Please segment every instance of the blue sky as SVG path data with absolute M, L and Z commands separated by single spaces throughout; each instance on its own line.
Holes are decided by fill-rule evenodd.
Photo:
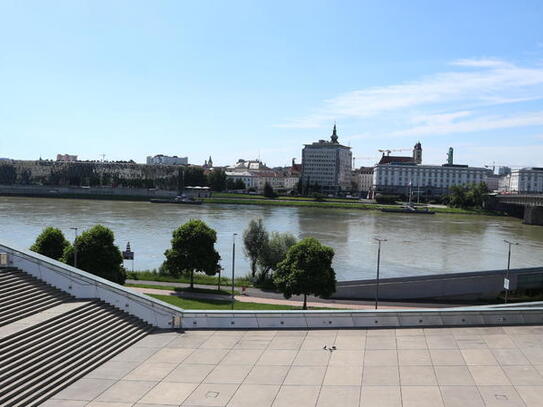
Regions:
M 422 141 L 425 163 L 444 163 L 448 146 L 454 146 L 456 162 L 475 164 L 543 165 L 543 1 L 532 1 L 384 1 L 158 1 L 18 1 L 0 0 L 0 156 L 21 159 L 54 158 L 57 153 L 77 154 L 84 159 L 108 159 L 144 161 L 145 156 L 161 153 L 188 156 L 191 163 L 201 164 L 210 154 L 216 164 L 229 164 L 240 158 L 260 158 L 270 165 L 285 165 L 301 155 L 302 144 L 328 137 L 336 120 L 341 143 L 352 145 L 357 165 L 370 165 L 378 155 L 378 148 L 403 149 Z

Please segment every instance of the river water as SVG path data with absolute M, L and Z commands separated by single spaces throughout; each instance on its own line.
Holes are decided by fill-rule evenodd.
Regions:
M 374 277 L 377 253 L 376 237 L 388 239 L 382 246 L 381 269 L 382 277 L 387 277 L 501 269 L 506 267 L 507 249 L 504 239 L 519 242 L 513 249 L 511 268 L 543 266 L 543 226 L 523 225 L 519 219 L 511 218 L 468 215 L 407 215 L 370 211 L 309 208 L 270 207 L 204 204 L 200 206 L 157 204 L 138 202 L 6 197 L 0 197 L 0 240 L 22 248 L 29 248 L 43 227 L 51 225 L 60 228 L 71 241 L 74 235 L 70 227 L 78 227 L 80 231 L 98 223 L 105 225 L 114 231 L 117 245 L 124 249 L 128 240 L 135 254 L 135 270 L 158 268 L 164 259 L 163 253 L 170 243 L 172 230 L 192 218 L 201 219 L 217 231 L 217 248 L 222 258 L 221 263 L 227 274 L 231 274 L 232 246 L 232 234 L 238 233 L 236 252 L 236 275 L 246 275 L 249 271 L 249 265 L 244 255 L 240 238 L 250 219 L 260 217 L 269 231 L 290 232 L 301 238 L 311 236 L 335 249 L 334 267 L 339 281 Z M 127 261 L 127 269 L 133 265 Z

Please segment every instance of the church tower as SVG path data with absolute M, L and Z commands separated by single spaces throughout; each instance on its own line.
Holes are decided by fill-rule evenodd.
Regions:
M 333 131 L 331 138 L 331 142 L 336 144 L 338 143 L 338 139 L 336 127 L 336 124 L 334 124 Z
M 419 142 L 417 142 L 413 150 L 413 159 L 416 164 L 421 164 L 422 162 L 422 150 L 421 143 Z

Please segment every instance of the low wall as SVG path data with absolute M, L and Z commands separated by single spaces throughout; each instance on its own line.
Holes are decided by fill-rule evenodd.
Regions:
M 173 198 L 177 195 L 177 191 L 158 190 L 158 189 L 110 187 L 63 187 L 35 185 L 0 185 L 0 196 L 17 196 L 40 197 L 63 198 L 73 198 L 119 200 L 148 200 L 152 198 Z
M 4 244 L 0 244 L 0 253 L 7 253 L 9 265 L 15 267 L 79 299 L 100 299 L 115 307 L 139 318 L 156 327 L 165 328 L 179 327 L 182 310 L 109 281 L 94 275 L 30 251 L 18 250 Z
M 488 271 L 444 274 L 380 279 L 379 290 L 379 300 L 468 300 L 495 299 L 504 289 L 504 279 L 506 270 L 492 270 Z M 376 279 L 367 280 L 345 281 L 338 283 L 333 298 L 342 299 L 375 299 Z M 543 281 L 543 267 L 510 269 L 510 290 L 531 288 L 542 287 Z M 530 279 L 536 281 L 532 287 L 529 283 Z M 539 277 L 542 283 L 536 283 Z

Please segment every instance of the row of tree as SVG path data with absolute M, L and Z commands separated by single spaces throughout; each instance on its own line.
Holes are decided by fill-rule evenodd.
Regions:
M 303 295 L 304 299 L 303 308 L 307 307 L 307 295 L 328 297 L 335 291 L 336 279 L 332 264 L 334 251 L 313 238 L 306 238 L 300 241 L 288 233 L 266 232 L 261 219 L 251 221 L 243 236 L 245 252 L 251 262 L 251 276 L 256 280 L 271 282 L 287 299 L 294 295 Z M 114 233 L 109 229 L 101 225 L 96 225 L 78 236 L 72 245 L 58 228 L 46 227 L 31 246 L 31 250 L 53 259 L 74 265 L 75 254 L 77 250 L 77 267 L 91 273 L 119 284 L 124 284 L 126 277 L 121 251 L 114 243 Z M 185 275 L 190 276 L 190 287 L 194 286 L 194 273 L 199 272 L 214 276 L 220 269 L 220 256 L 215 247 L 217 237 L 215 231 L 202 221 L 193 219 L 182 225 L 173 232 L 170 248 L 165 251 L 166 260 L 161 268 L 164 272 L 176 277 Z
M 489 190 L 487 186 L 484 182 L 477 184 L 472 184 L 465 186 L 457 185 L 449 188 L 449 194 L 441 200 L 450 207 L 463 208 L 482 208 Z
M 120 249 L 114 243 L 114 233 L 108 228 L 101 225 L 97 225 L 85 231 L 77 237 L 73 245 L 65 238 L 61 230 L 53 227 L 46 227 L 38 237 L 30 249 L 40 254 L 73 266 L 75 263 L 76 250 L 77 252 L 77 267 L 88 272 L 119 284 L 124 284 L 126 277 L 126 272 L 123 266 L 123 261 Z

